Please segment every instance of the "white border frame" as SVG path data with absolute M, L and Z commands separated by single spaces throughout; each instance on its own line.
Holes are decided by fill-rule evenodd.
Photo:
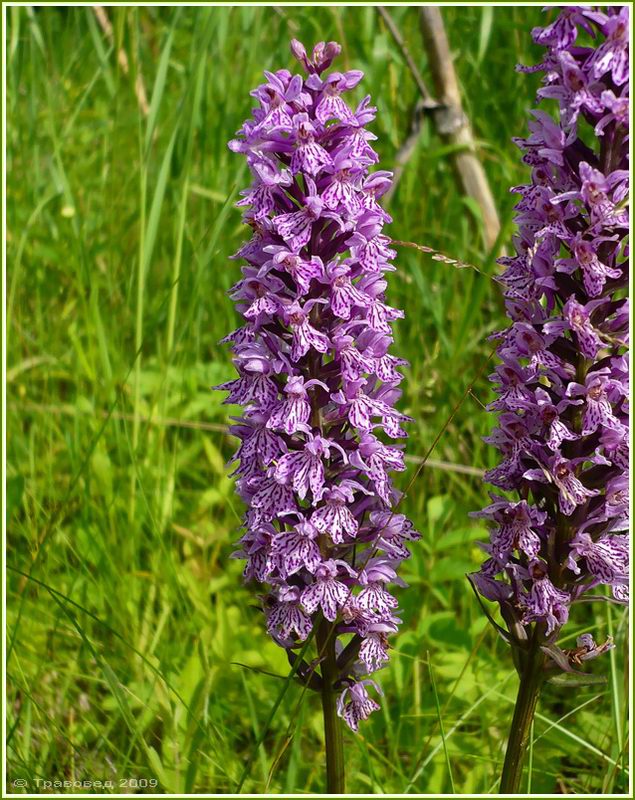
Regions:
M 6 317 L 6 203 L 7 194 L 6 151 L 6 55 L 7 9 L 14 7 L 92 7 L 95 3 L 79 1 L 42 3 L 2 2 L 2 186 L 3 194 L 2 217 L 2 423 L 2 558 L 2 649 L 3 653 L 2 674 L 3 705 L 6 710 L 6 512 L 6 391 L 6 346 L 7 340 Z M 283 2 L 200 2 L 175 3 L 171 2 L 106 2 L 99 4 L 106 8 L 119 6 L 130 7 L 156 6 L 161 7 L 309 7 L 316 6 L 335 7 L 423 7 L 427 6 L 454 7 L 536 7 L 557 7 L 565 4 L 549 2 L 409 2 L 315 2 Z M 629 739 L 629 794 L 574 795 L 578 798 L 594 797 L 621 798 L 633 797 L 633 730 L 633 602 L 632 598 L 633 576 L 631 571 L 630 578 L 631 600 L 629 604 Z M 43 796 L 56 798 L 77 797 L 87 798 L 104 797 L 130 798 L 131 794 L 64 793 L 60 794 L 30 793 L 7 793 L 6 757 L 2 759 L 2 797 L 21 797 L 38 798 Z M 308 794 L 188 794 L 184 795 L 144 793 L 143 797 L 154 798 L 176 797 L 199 798 L 258 798 L 262 797 L 301 798 L 316 796 Z M 488 794 L 412 794 L 382 795 L 388 797 L 419 798 L 492 797 Z M 616 6 L 627 5 L 631 10 L 629 17 L 631 43 L 633 35 L 633 3 L 615 3 Z M 576 2 L 575 6 L 592 7 L 610 5 L 606 3 Z M 560 799 L 562 794 L 531 794 L 531 797 Z M 347 794 L 332 797 L 353 797 L 368 798 L 378 796 L 374 794 Z M 2 717 L 2 745 L 6 742 L 6 712 Z M 632 179 L 633 135 L 629 142 L 630 171 Z M 633 54 L 631 49 L 629 56 L 629 74 L 633 75 Z M 633 248 L 633 220 L 631 215 L 629 233 Z M 630 268 L 629 293 L 633 282 L 632 262 Z M 629 370 L 632 376 L 632 357 L 629 349 Z M 633 109 L 630 105 L 630 124 L 632 133 Z M 505 797 L 528 797 L 525 793 Z M 630 543 L 632 563 L 633 543 L 631 534 Z M 630 434 L 632 455 L 633 432 L 631 427 Z M 631 476 L 630 492 L 632 498 L 633 480 Z M 631 316 L 630 325 L 632 339 L 633 323 Z M 632 407 L 632 387 L 630 401 Z

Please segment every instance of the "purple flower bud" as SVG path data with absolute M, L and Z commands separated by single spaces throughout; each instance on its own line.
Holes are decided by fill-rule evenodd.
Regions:
M 628 414 L 626 378 L 627 282 L 628 184 L 628 7 L 615 7 L 603 13 L 580 8 L 565 8 L 550 26 L 532 31 L 534 40 L 548 48 L 540 70 L 545 72 L 544 87 L 537 91 L 542 110 L 532 112 L 529 138 L 517 140 L 532 171 L 532 183 L 512 189 L 518 193 L 516 255 L 501 259 L 509 327 L 500 335 L 499 355 L 503 361 L 492 377 L 497 398 L 488 408 L 500 413 L 499 425 L 486 440 L 500 451 L 503 461 L 486 475 L 489 481 L 515 495 L 509 499 L 494 496 L 494 503 L 477 515 L 491 521 L 491 540 L 484 548 L 489 557 L 472 583 L 483 596 L 499 603 L 513 642 L 526 626 L 538 626 L 538 635 L 552 647 L 562 626 L 567 622 L 572 603 L 600 585 L 610 586 L 615 601 L 628 602 Z M 568 656 L 578 663 L 605 652 L 611 643 L 598 647 L 587 633 Z M 576 46 L 579 31 L 592 35 L 594 47 Z
M 251 92 L 259 105 L 228 147 L 246 158 L 254 181 L 238 203 L 254 235 L 233 257 L 245 260 L 240 281 L 229 291 L 244 324 L 224 339 L 232 346 L 238 377 L 219 387 L 230 392 L 226 402 L 243 405 L 243 413 L 231 430 L 241 443 L 231 462 L 237 462 L 237 490 L 247 507 L 238 557 L 246 559 L 245 578 L 265 585 L 264 608 L 269 634 L 288 651 L 300 646 L 322 617 L 335 626 L 334 637 L 353 634 L 358 653 L 343 662 L 335 684 L 346 687 L 340 697 L 339 712 L 353 730 L 378 706 L 365 689 L 375 683 L 362 677 L 388 661 L 388 637 L 400 625 L 390 585 L 402 585 L 396 571 L 400 561 L 410 556 L 406 545 L 419 537 L 409 521 L 392 510 L 397 496 L 389 473 L 404 470 L 403 451 L 390 441 L 406 435 L 401 425 L 411 419 L 395 409 L 405 361 L 390 354 L 393 322 L 404 314 L 386 303 L 386 273 L 395 270 L 389 261 L 396 256 L 382 230 L 390 218 L 377 201 L 391 185 L 391 173 L 368 170 L 379 160 L 370 143 L 376 137 L 365 127 L 376 115 L 367 98 L 354 110 L 344 97 L 363 77 L 359 70 L 321 76 L 341 50 L 337 43 L 318 43 L 310 58 L 301 43 L 292 41 L 290 50 L 309 75 L 304 79 L 285 70 L 265 74 L 266 82 Z

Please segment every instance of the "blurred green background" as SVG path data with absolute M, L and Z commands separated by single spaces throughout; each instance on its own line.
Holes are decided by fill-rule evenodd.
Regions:
M 216 342 L 238 322 L 226 293 L 240 269 L 229 257 L 247 235 L 232 204 L 247 181 L 245 166 L 225 145 L 251 109 L 249 90 L 261 81 L 262 69 L 292 68 L 288 39 L 341 41 L 343 66 L 367 73 L 358 94 L 371 93 L 379 111 L 374 128 L 383 168 L 389 169 L 409 130 L 417 89 L 375 8 L 358 7 L 108 8 L 101 23 L 91 8 L 7 9 L 8 335 L 8 779 L 45 780 L 111 780 L 116 791 L 162 792 L 232 792 L 246 768 L 245 792 L 321 792 L 324 787 L 319 700 L 292 683 L 267 729 L 267 722 L 288 670 L 285 654 L 266 637 L 256 598 L 241 582 L 241 563 L 230 559 L 241 509 L 224 465 L 236 445 L 223 431 L 232 409 L 209 386 L 233 377 L 228 352 Z M 404 622 L 388 668 L 378 674 L 386 700 L 357 736 L 346 733 L 349 792 L 495 792 L 517 683 L 505 645 L 487 625 L 463 575 L 480 564 L 484 528 L 466 516 L 489 499 L 479 472 L 493 465 L 494 454 L 480 441 L 489 428 L 487 368 L 459 407 L 402 506 L 424 535 L 402 573 L 411 587 L 399 592 Z M 402 247 L 389 290 L 390 303 L 405 309 L 408 318 L 398 325 L 395 352 L 410 360 L 401 409 L 415 417 L 407 452 L 414 458 L 425 455 L 489 355 L 488 333 L 505 324 L 492 261 L 484 246 L 478 211 L 455 187 L 449 154 L 427 122 L 390 205 L 393 238 L 426 244 L 477 265 L 487 274 L 454 268 Z M 507 189 L 528 177 L 510 137 L 524 134 L 538 78 L 514 72 L 515 63 L 537 61 L 529 31 L 545 18 L 538 7 L 443 9 L 466 105 L 500 212 L 506 242 L 510 242 L 513 199 Z M 568 639 L 587 629 L 616 635 L 617 650 L 594 667 L 608 675 L 606 687 L 546 690 L 535 726 L 531 766 L 525 779 L 533 792 L 625 792 L 625 617 L 606 606 L 576 610 Z M 415 7 L 390 10 L 428 81 Z M 397 483 L 403 489 L 417 466 L 412 461 Z

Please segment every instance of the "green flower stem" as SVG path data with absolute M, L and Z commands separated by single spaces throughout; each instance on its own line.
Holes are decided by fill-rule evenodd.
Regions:
M 544 678 L 545 655 L 540 648 L 541 634 L 535 629 L 522 673 L 510 731 L 500 785 L 499 794 L 517 794 L 519 790 L 524 760 L 527 749 L 531 728 Z
M 336 636 L 332 625 L 323 619 L 318 628 L 316 637 L 319 654 L 321 658 L 322 692 L 321 691 L 324 724 L 326 759 L 327 791 L 330 794 L 343 794 L 345 790 L 345 776 L 342 726 L 336 710 L 336 693 L 333 686 L 338 676 L 335 647 Z

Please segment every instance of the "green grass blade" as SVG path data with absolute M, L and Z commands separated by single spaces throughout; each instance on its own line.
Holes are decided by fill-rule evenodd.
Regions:
M 438 696 L 430 654 L 428 651 L 427 656 L 428 667 L 432 690 L 435 702 L 437 716 L 445 759 L 452 792 L 454 794 L 456 793 L 455 789 L 454 782 L 445 733 Z

